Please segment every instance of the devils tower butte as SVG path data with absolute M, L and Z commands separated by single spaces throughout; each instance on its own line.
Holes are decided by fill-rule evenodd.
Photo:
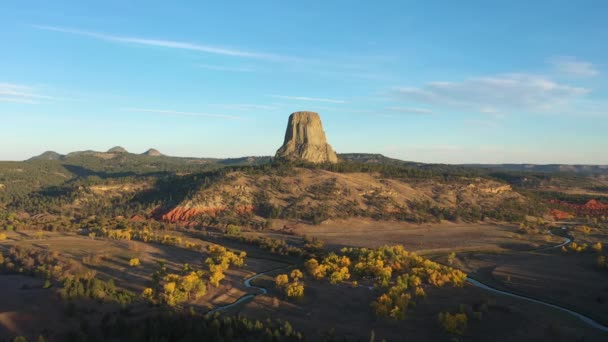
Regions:
M 301 112 L 295 112 L 290 115 L 283 145 L 277 150 L 276 157 L 277 159 L 289 161 L 303 161 L 315 163 L 321 163 L 326 162 L 333 163 L 337 163 L 338 159 L 336 154 L 327 142 L 325 132 L 324 132 L 319 114 L 314 112 L 303 111 Z

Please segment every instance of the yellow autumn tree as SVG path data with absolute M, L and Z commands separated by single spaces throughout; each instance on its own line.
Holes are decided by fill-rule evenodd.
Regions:
M 304 293 L 304 285 L 299 282 L 295 281 L 293 282 L 288 284 L 286 288 L 285 293 L 288 298 L 299 298 L 303 297 Z
M 299 281 L 298 280 L 303 278 L 303 274 L 299 269 L 295 269 L 290 273 L 290 277 L 295 281 Z
M 440 325 L 446 332 L 450 334 L 461 335 L 466 331 L 468 322 L 467 315 L 464 313 L 458 313 L 452 314 L 448 312 L 441 312 L 438 316 L 438 320 Z
M 285 274 L 280 274 L 275 277 L 275 284 L 276 288 L 280 290 L 287 298 L 293 298 L 298 299 L 304 296 L 304 284 L 300 280 L 303 276 L 302 272 L 298 269 L 294 269 L 289 275 Z M 289 280 L 291 276 L 291 281 Z
M 598 241 L 598 242 L 592 245 L 592 248 L 595 252 L 600 253 L 601 253 L 603 247 L 601 242 Z
M 275 286 L 278 288 L 282 289 L 289 284 L 289 278 L 287 274 L 280 274 L 275 277 Z

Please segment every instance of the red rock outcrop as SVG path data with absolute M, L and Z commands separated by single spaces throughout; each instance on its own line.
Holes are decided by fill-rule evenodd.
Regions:
M 553 209 L 552 211 L 551 209 L 551 214 L 554 218 L 556 220 L 561 220 L 574 218 L 574 215 L 571 214 L 557 209 Z
M 593 199 L 584 204 L 576 204 L 563 201 L 555 200 L 550 200 L 549 203 L 557 204 L 573 211 L 577 216 L 586 215 L 594 216 L 607 215 L 608 213 L 608 205 L 594 199 Z
M 208 215 L 214 217 L 220 212 L 227 210 L 233 210 L 236 214 L 240 215 L 252 212 L 254 210 L 253 206 L 238 206 L 234 208 L 218 207 L 204 207 L 196 208 L 176 207 L 162 215 L 160 218 L 162 221 L 171 222 L 188 222 L 192 220 L 196 217 L 202 215 Z
M 143 222 L 147 220 L 143 217 L 139 215 L 133 215 L 130 219 L 131 222 Z

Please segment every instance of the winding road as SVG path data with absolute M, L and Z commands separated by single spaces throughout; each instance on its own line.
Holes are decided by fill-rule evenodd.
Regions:
M 259 277 L 274 271 L 289 267 L 290 265 L 282 267 L 273 269 L 256 274 L 250 277 L 245 279 L 243 283 L 247 288 L 251 288 L 259 290 L 259 293 L 253 293 L 247 294 L 242 296 L 232 303 L 216 307 L 208 312 L 211 314 L 229 309 L 236 306 L 257 296 L 258 295 L 267 294 L 268 290 L 263 287 L 259 287 L 251 284 L 251 282 Z
M 539 304 L 562 311 L 577 318 L 586 324 L 596 329 L 606 332 L 608 332 L 608 327 L 598 322 L 587 316 L 564 307 L 533 298 L 494 288 L 468 276 L 466 278 L 467 283 L 478 288 L 494 293 L 531 302 Z M 252 281 L 264 275 L 277 270 L 286 268 L 292 265 L 288 265 L 283 267 L 273 269 L 256 274 L 244 280 L 244 285 L 248 288 L 258 289 L 259 293 L 252 293 L 244 295 L 232 303 L 214 308 L 214 309 L 208 312 L 213 313 L 223 311 L 234 307 L 259 295 L 268 293 L 267 289 L 263 287 L 259 287 L 251 284 Z M 536 250 L 537 251 L 541 251 L 558 248 L 559 248 L 568 244 L 573 240 L 567 237 L 562 237 L 565 239 L 562 243 L 552 246 Z
M 596 321 L 589 317 L 582 314 L 558 305 L 557 305 L 540 300 L 506 291 L 496 289 L 477 280 L 467 276 L 467 283 L 490 292 L 527 301 L 532 302 L 565 312 L 577 318 L 588 325 L 601 331 L 608 332 L 608 327 Z M 562 243 L 544 248 L 538 249 L 535 251 L 543 251 L 562 247 L 572 242 L 572 239 L 563 236 L 564 240 Z M 557 236 L 550 231 L 549 234 Z

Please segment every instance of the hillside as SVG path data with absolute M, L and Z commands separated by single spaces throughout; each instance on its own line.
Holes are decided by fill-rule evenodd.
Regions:
M 574 206 L 594 199 L 606 202 L 607 181 L 605 176 L 568 172 L 547 173 L 541 172 L 497 170 L 454 165 L 412 163 L 389 158 L 378 154 L 351 153 L 338 155 L 342 162 L 335 164 L 273 164 L 271 157 L 248 157 L 224 159 L 172 157 L 156 153 L 133 154 L 121 148 L 112 148 L 109 152 L 86 151 L 74 152 L 64 155 L 48 152 L 24 162 L 0 162 L 0 205 L 34 214 L 61 212 L 60 205 L 67 205 L 74 215 L 94 215 L 99 209 L 119 215 L 138 215 L 173 222 L 199 222 L 209 224 L 234 223 L 259 226 L 275 218 L 317 223 L 333 218 L 364 217 L 412 222 L 434 222 L 444 220 L 470 222 L 489 219 L 520 222 L 527 215 L 542 216 L 548 207 L 575 215 L 583 211 Z
M 378 172 L 370 173 L 355 172 L 341 173 L 319 169 L 293 168 L 289 173 L 272 175 L 238 171 L 228 173 L 215 183 L 192 194 L 173 207 L 168 208 L 158 217 L 169 222 L 217 222 L 246 224 L 261 219 L 283 218 L 318 223 L 331 218 L 363 217 L 414 222 L 433 222 L 443 220 L 457 220 L 477 221 L 486 218 L 511 221 L 522 220 L 525 215 L 538 213 L 525 197 L 513 190 L 509 185 L 488 179 L 461 177 L 445 181 L 434 178 L 420 179 L 403 179 L 387 177 Z
M 549 173 L 574 173 L 598 175 L 608 175 L 608 165 L 585 165 L 563 164 L 544 164 L 546 165 L 538 164 L 464 164 L 463 166 L 478 168 L 485 168 L 494 170 L 511 171 L 536 172 Z

